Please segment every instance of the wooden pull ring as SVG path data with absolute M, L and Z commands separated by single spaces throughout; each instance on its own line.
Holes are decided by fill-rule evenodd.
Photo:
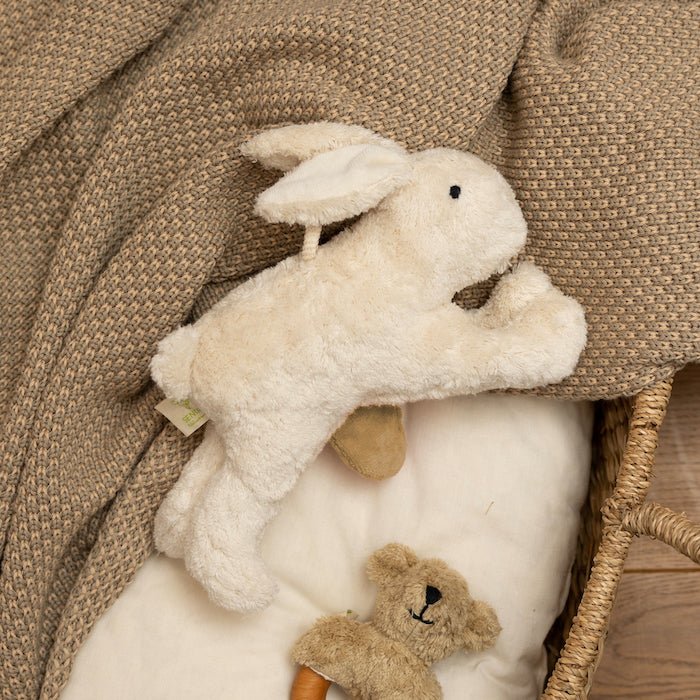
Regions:
M 294 680 L 290 696 L 290 700 L 325 700 L 331 682 L 320 675 L 307 666 L 301 666 Z

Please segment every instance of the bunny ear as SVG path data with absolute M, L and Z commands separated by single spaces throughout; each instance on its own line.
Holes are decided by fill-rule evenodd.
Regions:
M 256 212 L 270 222 L 294 223 L 316 227 L 350 218 L 367 211 L 375 206 L 389 194 L 407 181 L 410 173 L 409 161 L 407 155 L 376 145 L 356 145 L 348 146 L 318 155 L 298 166 L 259 196 L 256 205 Z
M 386 139 L 363 127 L 335 122 L 318 122 L 310 124 L 294 125 L 273 129 L 262 133 L 245 142 L 241 147 L 241 152 L 247 157 L 260 163 L 267 168 L 280 170 L 285 172 L 297 167 L 300 163 L 321 153 L 352 145 L 363 144 L 374 144 L 399 152 L 404 151 L 398 144 Z

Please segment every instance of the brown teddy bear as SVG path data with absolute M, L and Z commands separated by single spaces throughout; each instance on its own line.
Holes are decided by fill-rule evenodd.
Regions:
M 368 576 L 379 588 L 371 621 L 362 623 L 343 615 L 322 618 L 294 644 L 292 658 L 302 666 L 292 690 L 292 700 L 313 700 L 324 698 L 331 680 L 358 700 L 432 700 L 442 698 L 442 690 L 430 665 L 447 658 L 461 648 L 467 651 L 480 651 L 492 646 L 501 629 L 494 611 L 485 602 L 473 600 L 463 577 L 440 559 L 419 559 L 409 547 L 393 543 L 371 554 L 367 568 Z

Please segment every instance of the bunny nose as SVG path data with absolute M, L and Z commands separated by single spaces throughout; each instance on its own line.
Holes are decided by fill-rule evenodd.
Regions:
M 426 601 L 427 605 L 431 605 L 438 602 L 442 597 L 441 592 L 436 588 L 432 586 L 426 586 Z

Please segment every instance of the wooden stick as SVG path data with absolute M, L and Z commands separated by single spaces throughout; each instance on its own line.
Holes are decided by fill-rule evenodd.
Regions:
M 306 666 L 301 666 L 295 678 L 291 691 L 290 700 L 325 700 L 331 682 L 308 667 Z

